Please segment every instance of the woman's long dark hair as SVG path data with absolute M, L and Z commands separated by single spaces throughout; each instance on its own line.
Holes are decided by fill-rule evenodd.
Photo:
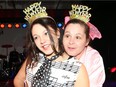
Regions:
M 57 34 L 57 30 L 58 32 L 57 28 L 58 29 L 55 21 L 53 21 L 55 20 L 50 17 L 46 17 L 44 18 L 39 18 L 34 21 L 31 25 L 28 31 L 26 48 L 27 48 L 27 53 L 28 63 L 26 64 L 30 64 L 32 60 L 32 57 L 36 62 L 38 60 L 37 57 L 36 53 L 37 54 L 42 53 L 36 46 L 32 37 L 32 29 L 33 25 L 38 24 L 39 24 L 46 28 L 48 32 L 52 45 L 52 49 L 54 50 L 55 54 L 61 53 L 59 54 L 61 54 L 63 50 L 61 46 L 60 47 L 61 42 L 59 39 L 59 51 L 58 53 L 55 47 L 55 45 L 52 35 L 50 33 L 49 27 L 47 26 L 49 26 L 53 29 L 56 34 Z

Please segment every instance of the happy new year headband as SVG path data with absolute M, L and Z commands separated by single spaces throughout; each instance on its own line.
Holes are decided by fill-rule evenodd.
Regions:
M 82 20 L 86 23 L 88 22 L 90 17 L 91 17 L 91 15 L 88 11 L 92 8 L 88 8 L 87 6 L 81 5 L 72 5 L 72 9 L 73 10 L 69 11 L 70 19 L 72 19 L 76 18 Z
M 41 7 L 40 4 L 41 6 L 41 2 L 37 3 L 39 2 L 37 2 L 32 4 L 31 5 L 23 10 L 23 11 L 26 15 L 24 19 L 28 21 L 30 24 L 35 20 L 38 18 L 43 18 L 47 17 L 53 19 L 51 20 L 55 20 L 51 17 L 49 16 L 48 15 L 46 11 L 46 7 Z
M 65 19 L 65 25 L 69 20 L 74 19 L 79 19 L 85 22 L 90 28 L 90 33 L 89 34 L 91 39 L 94 40 L 96 38 L 100 38 L 98 39 L 102 38 L 102 36 L 98 29 L 92 24 L 88 21 L 90 21 L 91 14 L 88 12 L 91 8 L 88 7 L 84 5 L 72 5 L 72 9 L 73 10 L 69 11 L 69 16 L 66 16 Z

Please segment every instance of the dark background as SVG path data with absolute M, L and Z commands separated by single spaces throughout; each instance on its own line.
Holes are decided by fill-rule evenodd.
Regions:
M 57 1 L 57 4 L 55 8 L 50 8 L 47 10 L 48 14 L 54 18 L 58 22 L 64 22 L 64 17 L 68 15 L 68 12 L 71 8 L 71 4 L 80 4 L 89 6 L 92 9 L 89 11 L 92 15 L 91 19 L 90 17 L 90 22 L 96 26 L 98 28 L 102 35 L 102 39 L 96 39 L 92 42 L 92 46 L 99 51 L 101 55 L 103 58 L 107 79 L 114 79 L 114 77 L 116 82 L 116 75 L 115 75 L 110 72 L 110 70 L 112 67 L 116 67 L 116 61 L 115 57 L 116 53 L 115 51 L 116 47 L 116 14 L 116 1 L 111 1 L 105 0 L 107 1 L 98 0 L 100 1 L 93 0 L 89 1 L 83 0 L 85 1 L 79 0 L 81 1 L 77 0 L 72 1 L 68 0 L 67 1 L 63 0 L 62 1 L 60 0 L 59 1 L 55 0 Z M 21 11 L 24 9 L 0 9 L 0 23 L 9 22 L 27 22 L 24 19 L 25 14 Z M 55 5 L 55 1 L 51 1 L 47 2 L 47 1 L 43 3 L 47 6 L 49 6 L 48 4 L 52 5 L 53 2 Z M 59 5 L 62 4 L 62 6 Z M 66 8 L 67 6 L 67 10 Z M 116 74 L 116 70 L 115 73 Z M 111 87 L 110 85 L 109 87 Z

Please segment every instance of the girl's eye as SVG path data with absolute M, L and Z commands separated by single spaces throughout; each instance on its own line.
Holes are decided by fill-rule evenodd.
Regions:
M 38 39 L 36 38 L 38 37 L 33 37 L 34 40 Z
M 46 35 L 48 35 L 48 32 L 43 33 Z

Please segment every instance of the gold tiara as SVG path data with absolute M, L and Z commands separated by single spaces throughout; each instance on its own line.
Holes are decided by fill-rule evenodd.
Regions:
M 37 1 L 36 3 L 32 4 L 28 7 L 23 10 L 23 11 L 26 15 L 24 19 L 28 21 L 30 23 L 32 23 L 35 19 L 43 17 L 47 17 L 47 15 L 48 15 L 46 11 L 46 7 L 41 7 L 40 4 L 41 6 L 41 2 L 38 3 Z
M 76 18 L 81 20 L 85 22 L 86 24 L 88 22 L 90 17 L 91 17 L 91 14 L 87 12 L 92 8 L 88 8 L 87 6 L 81 5 L 72 5 L 72 9 L 73 10 L 69 11 L 69 14 L 71 19 L 75 19 Z

